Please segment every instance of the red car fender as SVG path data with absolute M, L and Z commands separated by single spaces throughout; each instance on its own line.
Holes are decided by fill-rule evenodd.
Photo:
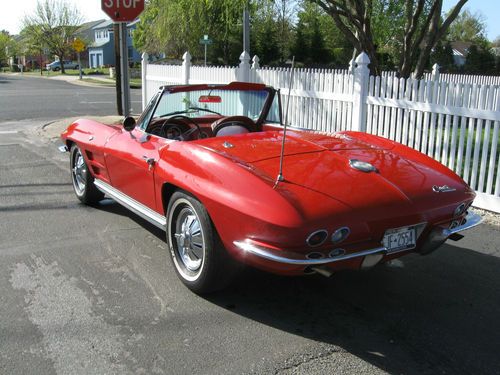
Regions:
M 104 158 L 104 146 L 108 139 L 120 130 L 120 125 L 105 125 L 95 121 L 84 119 L 79 119 L 71 124 L 60 136 L 66 146 L 69 148 L 71 143 L 76 143 L 80 148 L 87 164 L 93 176 L 103 180 L 109 183 L 110 181 Z

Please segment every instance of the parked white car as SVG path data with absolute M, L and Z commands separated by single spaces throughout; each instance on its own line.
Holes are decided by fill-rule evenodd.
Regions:
M 57 71 L 61 70 L 61 64 L 60 60 L 57 60 L 45 66 L 47 70 Z M 64 69 L 78 69 L 79 67 L 78 63 L 69 60 L 65 60 L 64 63 Z

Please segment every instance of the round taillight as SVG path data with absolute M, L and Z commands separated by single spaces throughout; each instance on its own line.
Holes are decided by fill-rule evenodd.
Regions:
M 328 232 L 325 230 L 319 230 L 312 233 L 307 237 L 306 242 L 309 246 L 314 247 L 322 245 L 324 243 L 328 236 Z
M 338 229 L 332 234 L 331 239 L 331 241 L 334 243 L 339 243 L 343 241 L 348 237 L 350 233 L 350 229 L 347 227 L 343 227 Z

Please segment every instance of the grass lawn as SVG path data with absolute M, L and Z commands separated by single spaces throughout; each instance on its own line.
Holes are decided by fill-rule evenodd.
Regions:
M 106 80 L 102 79 L 96 79 L 91 77 L 93 76 L 89 76 L 84 78 L 85 82 L 90 82 L 104 85 L 106 86 L 115 87 L 115 79 L 106 77 Z M 141 88 L 142 84 L 142 80 L 139 78 L 129 78 L 130 88 Z

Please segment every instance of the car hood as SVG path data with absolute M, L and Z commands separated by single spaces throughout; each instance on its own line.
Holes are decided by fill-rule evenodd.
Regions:
M 204 147 L 216 152 L 246 163 L 253 163 L 261 161 L 280 157 L 283 131 L 269 131 L 265 132 L 253 133 L 237 136 L 211 138 L 196 142 Z M 320 132 L 288 131 L 287 133 L 284 156 L 288 156 L 327 151 L 371 149 L 390 149 L 392 146 L 377 145 L 369 144 L 363 141 L 347 135 L 343 133 L 325 134 Z
M 426 157 L 413 150 L 409 150 L 407 156 L 393 150 L 395 144 L 391 142 L 384 143 L 378 140 L 368 143 L 354 136 L 338 133 L 332 135 L 310 132 L 291 132 L 286 137 L 285 154 L 283 165 L 283 185 L 292 184 L 298 185 L 325 195 L 353 208 L 362 207 L 366 209 L 372 206 L 378 209 L 382 206 L 420 204 L 428 207 L 431 199 L 435 205 L 437 194 L 433 190 L 434 185 L 442 186 L 446 185 L 457 190 L 450 193 L 441 195 L 439 203 L 448 204 L 457 200 L 457 194 L 463 195 L 467 187 L 460 178 L 450 171 L 446 173 L 431 167 L 425 161 Z M 246 166 L 273 184 L 278 174 L 282 136 L 282 132 L 263 132 L 239 137 L 211 138 L 204 146 Z M 363 172 L 349 166 L 352 159 L 368 162 L 376 168 L 375 172 Z

